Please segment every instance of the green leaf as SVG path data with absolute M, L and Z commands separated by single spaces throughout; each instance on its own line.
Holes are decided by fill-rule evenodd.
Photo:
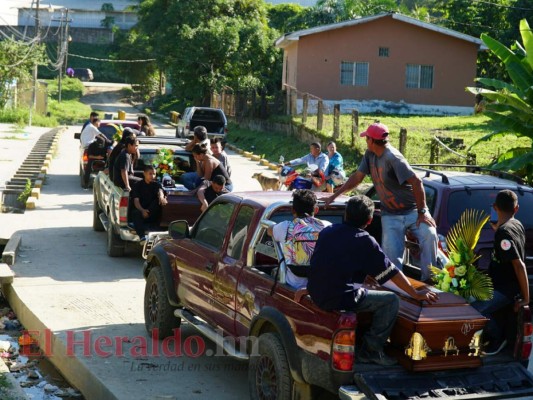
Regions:
M 520 30 L 526 53 L 526 59 L 531 69 L 533 69 L 533 34 L 526 19 L 520 20 Z
M 523 169 L 528 166 L 533 165 L 533 153 L 531 148 L 515 148 L 508 151 L 504 153 L 498 158 L 498 162 L 491 167 L 499 170 L 503 170 L 518 171 Z
M 487 78 L 478 78 L 475 80 L 486 86 L 494 87 L 496 89 L 506 89 L 511 92 L 515 92 L 516 88 L 510 84 L 506 82 L 500 80 Z M 479 88 L 471 88 L 477 90 L 479 91 Z
M 522 63 L 520 58 L 515 55 L 511 50 L 499 42 L 485 34 L 481 34 L 481 38 L 487 46 L 505 65 L 510 77 L 519 90 L 523 90 L 533 85 L 532 68 L 526 63 Z

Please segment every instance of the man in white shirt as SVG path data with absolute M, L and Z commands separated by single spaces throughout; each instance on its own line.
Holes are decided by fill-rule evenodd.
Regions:
M 113 144 L 104 134 L 99 131 L 100 121 L 98 118 L 94 118 L 83 130 L 80 136 L 81 145 L 85 149 L 87 149 L 87 153 L 89 160 L 85 167 L 84 176 L 84 187 L 88 187 L 92 166 L 92 162 L 99 159 L 102 160 L 107 156 L 107 148 Z
M 80 138 L 81 144 L 83 148 L 88 148 L 90 144 L 94 142 L 100 138 L 104 144 L 111 141 L 106 138 L 104 134 L 99 131 L 100 121 L 97 117 L 85 127 L 81 133 Z

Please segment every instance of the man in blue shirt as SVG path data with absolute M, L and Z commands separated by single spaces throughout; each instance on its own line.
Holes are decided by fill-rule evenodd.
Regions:
M 384 354 L 383 349 L 396 320 L 399 308 L 399 299 L 395 293 L 383 290 L 371 290 L 362 285 L 368 275 L 381 285 L 389 280 L 416 300 L 434 302 L 439 298 L 435 292 L 415 290 L 402 272 L 390 261 L 374 238 L 363 229 L 372 221 L 374 209 L 373 201 L 365 196 L 359 195 L 351 198 L 347 203 L 345 212 L 344 223 L 324 228 L 320 233 L 312 256 L 308 279 L 307 289 L 315 304 L 325 310 L 342 310 L 358 312 L 373 312 L 371 328 L 364 335 L 358 356 L 358 361 L 383 365 L 396 365 L 396 360 Z
M 283 165 L 294 166 L 305 164 L 311 170 L 315 165 L 317 169 L 312 171 L 313 177 L 318 179 L 313 179 L 313 191 L 321 191 L 325 188 L 322 187 L 323 182 L 322 182 L 326 172 L 329 163 L 329 159 L 326 154 L 321 152 L 321 146 L 318 142 L 313 142 L 310 146 L 310 153 L 302 157 L 285 162 Z

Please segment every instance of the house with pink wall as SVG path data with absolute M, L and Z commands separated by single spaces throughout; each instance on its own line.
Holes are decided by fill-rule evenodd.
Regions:
M 380 112 L 402 114 L 459 115 L 473 113 L 474 97 L 465 91 L 465 87 L 473 85 L 476 74 L 476 64 L 478 52 L 486 49 L 481 40 L 458 32 L 396 13 L 383 13 L 339 23 L 321 26 L 286 34 L 278 39 L 274 45 L 284 50 L 282 83 L 284 88 L 296 90 L 298 94 L 298 106 L 301 110 L 303 93 L 309 93 L 310 112 L 316 111 L 316 104 L 319 98 L 330 108 L 335 103 L 341 104 L 341 112 L 350 112 L 353 108 L 363 112 Z

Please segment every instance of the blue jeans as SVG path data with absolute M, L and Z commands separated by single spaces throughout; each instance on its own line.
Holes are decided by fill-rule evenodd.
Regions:
M 181 182 L 187 189 L 192 190 L 194 189 L 201 184 L 202 180 L 200 176 L 195 172 L 187 172 L 183 174 L 182 174 L 180 178 Z
M 495 290 L 493 293 L 493 299 L 484 301 L 482 300 L 478 300 L 472 303 L 471 302 L 471 306 L 484 316 L 489 319 L 489 320 L 485 328 L 485 331 L 489 339 L 498 340 L 502 339 L 503 333 L 503 327 L 499 326 L 495 320 L 491 317 L 493 313 L 510 304 L 514 302 L 503 294 Z
M 353 307 L 350 311 L 361 312 L 373 312 L 371 328 L 364 334 L 364 344 L 368 350 L 375 351 L 382 351 L 385 344 L 395 323 L 399 308 L 399 297 L 394 293 L 386 291 L 372 290 L 368 290 L 365 298 Z
M 189 172 L 182 174 L 180 178 L 181 182 L 187 189 L 192 190 L 198 187 L 202 184 L 203 180 L 196 172 Z M 233 185 L 231 184 L 226 184 L 225 187 L 229 192 L 233 191 Z
M 420 258 L 421 280 L 424 281 L 431 277 L 431 273 L 429 269 L 429 265 L 437 266 L 437 234 L 435 228 L 423 222 L 417 227 L 416 223 L 418 218 L 418 213 L 416 209 L 404 215 L 399 215 L 382 212 L 381 220 L 382 224 L 382 248 L 384 252 L 395 265 L 398 269 L 402 270 L 403 264 L 403 256 L 405 248 L 405 235 L 407 230 L 413 233 L 419 243 L 421 254 Z

